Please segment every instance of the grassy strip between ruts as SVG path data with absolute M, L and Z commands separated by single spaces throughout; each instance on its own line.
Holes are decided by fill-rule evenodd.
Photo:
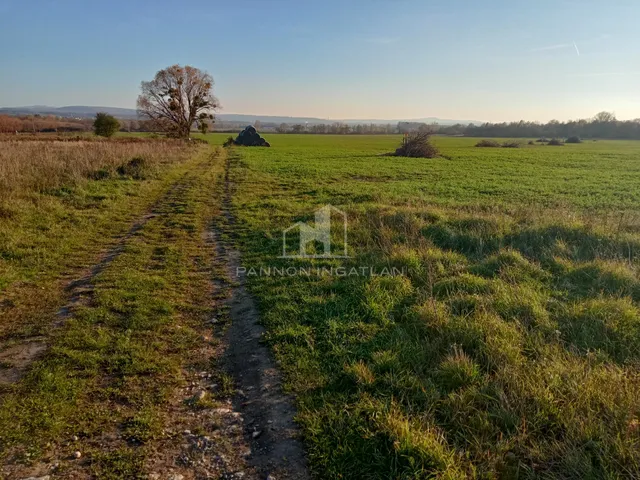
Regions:
M 624 188 L 611 189 L 606 204 L 620 221 L 612 223 L 578 206 L 554 210 L 535 200 L 534 182 L 540 181 L 540 191 L 550 188 L 543 177 L 549 172 L 540 166 L 525 205 L 516 197 L 506 197 L 494 205 L 464 195 L 465 187 L 472 193 L 508 175 L 501 166 L 518 163 L 505 155 L 503 162 L 478 157 L 479 176 L 435 178 L 420 175 L 441 165 L 443 171 L 457 166 L 448 160 L 418 162 L 376 157 L 374 148 L 364 161 L 358 155 L 367 139 L 343 140 L 344 149 L 334 148 L 322 158 L 323 139 L 284 139 L 281 146 L 268 149 L 237 149 L 231 178 L 237 184 L 234 205 L 245 268 L 347 267 L 399 268 L 407 274 L 394 276 L 280 275 L 249 277 L 250 287 L 258 298 L 271 345 L 296 396 L 311 465 L 318 478 L 637 478 L 640 474 L 640 280 L 638 274 L 640 243 L 636 219 L 618 212 Z M 299 220 L 313 226 L 315 210 L 329 202 L 348 213 L 350 260 L 282 260 L 282 231 Z M 621 171 L 594 147 L 588 164 L 599 165 L 603 175 L 587 178 L 602 189 L 607 175 L 625 175 L 635 167 L 634 159 Z M 555 196 L 574 189 L 583 196 L 580 173 L 588 169 L 577 164 L 577 180 L 566 179 L 566 189 L 549 189 Z M 404 193 L 433 188 L 436 183 L 441 192 L 436 202 Z M 637 181 L 627 176 L 628 188 L 637 191 Z M 557 157 L 560 169 L 574 161 Z
M 6 394 L 0 407 L 0 442 L 4 463 L 27 463 L 60 459 L 59 474 L 78 468 L 80 462 L 100 478 L 142 478 L 145 454 L 163 427 L 163 406 L 181 379 L 181 370 L 199 338 L 196 328 L 211 312 L 210 286 L 211 264 L 203 238 L 203 232 L 216 207 L 217 198 L 213 194 L 215 182 L 221 177 L 222 161 L 208 153 L 190 164 L 189 170 L 154 207 L 155 215 L 127 241 L 121 253 L 93 280 L 94 292 L 90 305 L 79 309 L 59 330 L 52 333 L 49 352 L 31 370 L 27 377 Z M 75 450 L 83 452 L 83 459 L 75 463 L 68 460 Z M 74 435 L 79 437 L 76 442 L 69 441 Z

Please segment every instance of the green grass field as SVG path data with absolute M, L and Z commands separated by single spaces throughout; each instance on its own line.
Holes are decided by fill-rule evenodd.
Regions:
M 248 286 L 257 299 L 267 341 L 285 375 L 287 391 L 293 394 L 312 475 L 318 479 L 519 478 L 611 479 L 640 477 L 640 142 L 601 141 L 558 147 L 526 144 L 521 148 L 476 148 L 477 139 L 435 137 L 441 158 L 415 159 L 383 156 L 398 146 L 401 136 L 265 135 L 273 148 L 219 148 L 228 134 L 208 134 L 210 144 L 120 139 L 67 142 L 1 140 L 0 197 L 0 479 L 29 477 L 139 479 L 174 468 L 186 477 L 208 478 L 180 453 L 189 438 L 201 439 L 220 479 L 241 471 L 254 478 L 246 451 L 258 426 L 223 423 L 234 393 L 234 379 L 221 363 L 230 316 L 225 300 L 237 283 L 225 273 L 232 242 L 240 249 Z M 315 210 L 330 203 L 348 217 L 348 258 L 281 258 L 283 231 L 299 221 L 313 224 Z M 210 396 L 193 397 L 202 384 Z M 341 232 L 333 230 L 332 242 L 338 246 Z M 285 245 L 295 249 L 295 231 Z M 317 241 L 307 253 L 321 253 Z
M 237 232 L 245 267 L 335 266 L 407 269 L 406 276 L 249 276 L 250 287 L 259 300 L 269 342 L 286 375 L 288 388 L 295 394 L 312 469 L 318 478 L 630 478 L 640 476 L 640 310 L 640 279 L 638 272 L 640 249 L 640 143 L 598 141 L 558 147 L 536 145 L 515 149 L 475 148 L 476 139 L 434 138 L 443 157 L 431 160 L 380 156 L 398 146 L 399 136 L 340 136 L 266 135 L 273 148 L 233 148 L 230 154 Z M 313 210 L 328 203 L 348 213 L 349 259 L 280 259 L 282 230 L 298 221 L 313 222 Z M 212 143 L 221 144 L 226 134 L 207 135 Z

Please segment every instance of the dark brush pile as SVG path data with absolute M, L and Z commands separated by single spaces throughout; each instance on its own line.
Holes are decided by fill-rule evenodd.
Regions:
M 433 158 L 437 157 L 439 153 L 437 149 L 430 141 L 431 132 L 412 132 L 403 138 L 402 145 L 391 155 L 403 157 L 424 158 Z
M 240 132 L 236 139 L 233 142 L 237 145 L 248 146 L 255 146 L 270 147 L 270 144 L 263 138 L 260 135 L 253 126 L 247 126 L 244 130 Z

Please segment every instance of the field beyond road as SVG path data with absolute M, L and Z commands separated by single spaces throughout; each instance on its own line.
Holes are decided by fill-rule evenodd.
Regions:
M 596 141 L 564 146 L 526 145 L 518 149 L 473 147 L 478 139 L 435 137 L 442 158 L 414 159 L 381 156 L 397 147 L 399 137 L 368 136 L 265 135 L 273 147 L 232 149 L 231 178 L 236 188 L 233 200 L 244 267 L 259 272 L 260 268 L 371 267 L 378 272 L 395 267 L 408 273 L 394 276 L 342 275 L 248 275 L 249 286 L 258 298 L 269 342 L 286 376 L 288 388 L 296 397 L 311 466 L 318 478 L 628 478 L 640 476 L 640 328 L 638 258 L 640 254 L 640 143 Z M 313 225 L 314 211 L 329 203 L 348 215 L 348 259 L 282 259 L 282 231 L 300 221 Z M 223 135 L 208 135 L 211 142 L 222 143 Z
M 401 136 L 265 135 L 272 148 L 220 147 L 228 135 L 208 134 L 205 142 L 181 142 L 152 138 L 0 140 L 0 479 L 33 477 L 123 479 L 174 478 L 308 478 L 331 479 L 427 479 L 640 478 L 640 142 L 602 141 L 560 146 L 522 144 L 522 148 L 477 148 L 478 139 L 434 137 L 441 157 L 420 159 L 384 156 L 398 146 Z M 319 212 L 331 212 L 330 251 L 341 256 L 326 259 Z M 315 237 L 304 253 L 321 257 L 296 257 L 302 230 Z M 281 383 L 297 408 L 298 433 L 291 420 L 294 410 L 280 391 Z M 263 337 L 282 373 L 282 382 L 261 343 Z

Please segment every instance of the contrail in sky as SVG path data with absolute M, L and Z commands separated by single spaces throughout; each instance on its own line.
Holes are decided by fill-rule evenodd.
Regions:
M 580 56 L 580 52 L 576 43 L 575 42 L 574 40 L 573 44 L 577 53 L 578 56 Z

